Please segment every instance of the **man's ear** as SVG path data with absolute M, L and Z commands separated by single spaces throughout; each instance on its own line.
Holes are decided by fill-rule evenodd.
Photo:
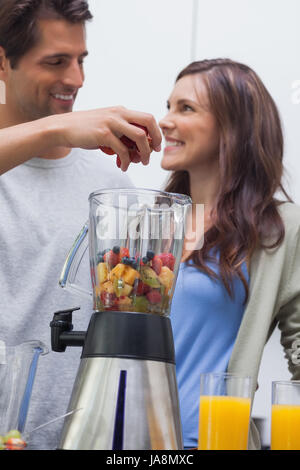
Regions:
M 4 79 L 8 69 L 9 64 L 9 60 L 7 59 L 5 51 L 3 47 L 1 45 L 0 47 L 0 79 Z

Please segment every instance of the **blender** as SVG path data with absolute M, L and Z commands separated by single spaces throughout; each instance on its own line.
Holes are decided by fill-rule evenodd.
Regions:
M 60 281 L 61 286 L 92 298 L 94 310 L 87 331 L 73 331 L 72 317 L 74 309 L 55 312 L 51 325 L 52 350 L 63 353 L 68 346 L 82 346 L 82 354 L 69 405 L 68 411 L 77 410 L 65 419 L 59 448 L 74 450 L 120 450 L 169 449 L 174 450 L 183 448 L 175 364 L 174 345 L 169 313 L 183 247 L 185 222 L 192 200 L 187 196 L 146 189 L 109 189 L 92 193 L 89 198 L 90 208 L 89 220 L 77 238 L 65 262 Z M 92 291 L 86 291 L 77 281 L 78 270 L 88 248 Z

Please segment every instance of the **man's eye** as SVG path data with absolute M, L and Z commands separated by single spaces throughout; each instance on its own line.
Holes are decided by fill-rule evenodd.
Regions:
M 46 62 L 47 65 L 53 66 L 57 66 L 62 64 L 64 62 L 60 60 L 58 60 L 54 61 Z

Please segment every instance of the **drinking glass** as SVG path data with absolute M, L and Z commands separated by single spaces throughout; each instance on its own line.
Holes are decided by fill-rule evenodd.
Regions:
M 272 399 L 271 422 L 271 450 L 300 450 L 300 381 L 274 381 L 272 384 Z
M 200 381 L 199 431 L 198 450 L 247 450 L 251 405 L 251 378 L 248 376 L 243 376 L 226 373 L 207 373 L 201 374 Z

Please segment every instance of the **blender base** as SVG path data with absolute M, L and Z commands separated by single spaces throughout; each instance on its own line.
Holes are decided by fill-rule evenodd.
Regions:
M 73 450 L 155 450 L 164 449 L 177 450 L 183 448 L 179 415 L 177 388 L 174 365 L 157 361 L 150 361 L 116 358 L 106 358 L 100 357 L 82 359 L 74 387 L 71 401 L 69 407 L 69 411 L 77 409 L 78 411 L 66 418 L 59 448 Z

